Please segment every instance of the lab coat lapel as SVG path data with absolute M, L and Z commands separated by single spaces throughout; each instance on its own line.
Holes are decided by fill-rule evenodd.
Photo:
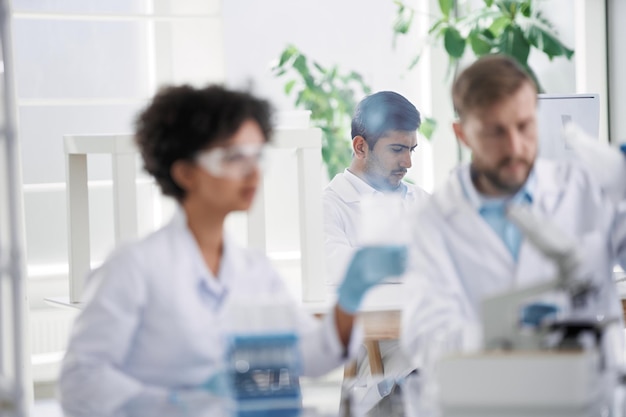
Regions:
M 557 171 L 557 165 L 549 161 L 537 160 L 535 166 L 535 173 L 537 181 L 533 197 L 531 208 L 533 212 L 540 216 L 549 218 L 553 217 L 558 207 L 563 195 L 560 178 L 561 173 Z M 556 273 L 556 267 L 549 261 L 524 237 L 520 250 L 515 278 L 516 284 L 522 286 L 549 278 Z
M 563 195 L 564 191 L 562 185 L 564 182 L 562 177 L 564 173 L 560 171 L 557 165 L 550 161 L 546 161 L 538 159 L 535 164 L 535 173 L 537 180 L 536 187 L 533 198 L 533 210 L 537 210 L 536 212 L 544 216 L 551 217 L 556 210 Z

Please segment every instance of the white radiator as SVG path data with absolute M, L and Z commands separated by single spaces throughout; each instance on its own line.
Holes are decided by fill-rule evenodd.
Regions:
M 72 324 L 77 312 L 63 309 L 54 308 L 50 309 L 31 310 L 29 314 L 30 320 L 31 347 L 32 359 L 32 373 L 34 382 L 54 381 L 58 375 L 60 362 L 63 356 L 67 343 Z

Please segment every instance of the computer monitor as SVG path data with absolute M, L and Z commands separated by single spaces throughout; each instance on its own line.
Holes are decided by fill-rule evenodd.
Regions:
M 539 153 L 541 157 L 552 159 L 560 159 L 572 157 L 571 151 L 565 143 L 562 132 L 562 128 L 566 122 L 573 121 L 588 134 L 597 139 L 599 135 L 599 120 L 600 106 L 598 94 L 574 94 L 568 95 L 538 94 L 538 121 Z

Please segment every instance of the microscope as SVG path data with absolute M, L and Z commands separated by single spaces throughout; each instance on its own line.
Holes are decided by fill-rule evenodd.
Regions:
M 551 223 L 539 218 L 526 207 L 509 207 L 507 215 L 520 229 L 533 245 L 558 265 L 558 274 L 554 279 L 487 298 L 482 303 L 481 317 L 483 334 L 482 350 L 475 353 L 453 355 L 442 358 L 436 366 L 435 381 L 438 391 L 439 409 L 444 417 L 566 417 L 618 416 L 623 414 L 616 410 L 613 397 L 617 384 L 617 372 L 607 367 L 602 347 L 602 338 L 609 326 L 622 324 L 618 318 L 600 320 L 583 315 L 561 319 L 554 305 L 528 302 L 546 293 L 558 291 L 564 293 L 573 306 L 582 306 L 593 299 L 594 291 L 592 281 L 579 273 L 582 257 L 576 244 Z

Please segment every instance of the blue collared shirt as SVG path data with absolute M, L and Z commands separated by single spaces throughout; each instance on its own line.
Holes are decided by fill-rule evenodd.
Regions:
M 481 216 L 501 239 L 515 260 L 517 261 L 523 237 L 522 233 L 516 225 L 509 221 L 506 215 L 506 206 L 510 204 L 531 204 L 536 182 L 534 171 L 531 172 L 526 182 L 520 190 L 514 195 L 510 197 L 502 197 L 494 198 L 483 195 L 477 191 L 471 179 L 470 168 L 469 166 L 464 169 L 459 171 L 460 179 L 464 192 L 470 203 L 474 206 Z

